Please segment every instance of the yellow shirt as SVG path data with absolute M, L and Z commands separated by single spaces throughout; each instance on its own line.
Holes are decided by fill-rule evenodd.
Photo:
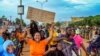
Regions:
M 53 35 L 49 43 L 49 45 L 55 45 L 57 43 L 53 41 L 55 40 L 54 39 L 58 36 L 58 34 L 55 30 L 53 33 Z M 50 31 L 49 32 L 50 34 Z

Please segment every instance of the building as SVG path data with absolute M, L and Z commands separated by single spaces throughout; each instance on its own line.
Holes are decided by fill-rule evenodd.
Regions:
M 71 22 L 76 22 L 80 21 L 84 19 L 84 17 L 72 17 L 71 20 Z
M 8 21 L 8 22 L 10 25 L 14 25 L 15 23 L 10 21 L 11 20 L 3 19 L 5 18 L 0 18 L 0 26 L 3 26 L 4 25 L 4 21 Z

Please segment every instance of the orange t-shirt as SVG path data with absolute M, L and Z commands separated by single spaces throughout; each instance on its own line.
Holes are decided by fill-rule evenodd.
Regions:
M 30 40 L 29 38 L 28 43 L 30 47 L 30 56 L 43 56 L 44 55 L 46 46 L 48 42 L 45 40 L 43 40 L 38 43 L 31 39 Z

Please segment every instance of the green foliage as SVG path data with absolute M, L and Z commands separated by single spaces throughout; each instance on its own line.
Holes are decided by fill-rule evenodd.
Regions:
M 6 20 L 7 20 L 6 16 L 4 15 L 0 18 Z
M 16 18 L 16 24 L 21 24 L 22 21 L 22 26 L 26 26 L 26 25 L 23 19 Z
M 55 26 L 59 27 L 63 24 L 61 22 L 57 22 L 56 21 Z
M 100 26 L 100 15 L 98 15 L 94 16 L 84 17 L 84 19 L 80 21 L 76 22 L 73 23 L 73 22 L 69 25 L 72 26 L 87 26 L 85 25 L 92 26 Z

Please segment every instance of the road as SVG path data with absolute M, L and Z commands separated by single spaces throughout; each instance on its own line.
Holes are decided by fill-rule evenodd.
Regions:
M 29 56 L 29 46 L 28 45 L 24 45 L 23 51 L 23 55 L 20 56 Z M 85 42 L 87 42 L 87 40 L 84 40 L 84 44 L 86 48 L 88 45 L 89 44 Z M 82 51 L 82 56 L 86 56 L 85 51 L 84 53 L 83 49 L 81 49 Z

